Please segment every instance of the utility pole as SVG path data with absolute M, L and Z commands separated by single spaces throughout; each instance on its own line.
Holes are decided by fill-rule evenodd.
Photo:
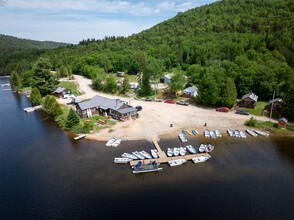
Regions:
M 271 106 L 270 117 L 269 121 L 271 121 L 272 116 L 273 104 L 274 104 L 273 101 L 275 96 L 275 92 L 274 90 L 273 96 L 272 103 L 271 101 Z

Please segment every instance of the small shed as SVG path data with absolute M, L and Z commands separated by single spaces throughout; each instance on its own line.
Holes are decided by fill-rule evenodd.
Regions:
M 253 108 L 253 110 L 257 102 L 258 98 L 257 94 L 256 96 L 252 91 L 251 93 L 249 93 L 245 95 L 241 98 L 240 107 L 251 108 Z
M 60 97 L 64 97 L 64 95 L 69 94 L 71 94 L 71 90 L 66 88 L 62 86 L 60 87 L 58 87 L 54 92 L 54 94 Z
M 170 74 L 166 74 L 164 77 L 164 84 L 169 84 L 170 81 L 173 75 L 173 73 L 168 73 Z
M 196 86 L 192 86 L 190 87 L 189 87 L 183 90 L 183 96 L 190 97 L 196 97 L 198 94 L 198 88 Z
M 124 72 L 120 71 L 117 71 L 117 76 L 119 77 L 123 77 L 124 76 Z
M 279 119 L 278 122 L 278 128 L 281 129 L 285 129 L 287 125 L 288 121 L 286 118 L 283 117 Z

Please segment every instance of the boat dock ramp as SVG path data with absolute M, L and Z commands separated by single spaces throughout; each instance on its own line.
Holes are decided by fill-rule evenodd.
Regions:
M 41 109 L 42 109 L 43 106 L 41 105 L 39 105 L 37 106 L 24 108 L 24 111 L 28 113 L 31 112 Z
M 208 154 L 207 153 L 189 154 L 182 156 L 168 157 L 164 151 L 163 152 L 155 138 L 152 138 L 152 141 L 156 148 L 158 152 L 158 158 L 156 159 L 151 159 L 139 160 L 147 164 L 148 163 L 152 162 L 150 161 L 155 161 L 158 163 L 168 163 L 168 161 L 179 159 L 186 159 L 188 162 L 188 160 L 192 160 L 192 158 L 203 156 Z M 133 160 L 135 161 L 130 161 L 130 166 L 133 166 L 137 164 L 138 162 L 138 160 Z

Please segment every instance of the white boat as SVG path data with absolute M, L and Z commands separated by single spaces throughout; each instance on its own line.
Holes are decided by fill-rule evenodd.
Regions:
M 221 133 L 219 129 L 217 129 L 216 131 L 215 129 L 215 134 L 217 138 L 222 137 Z
M 270 135 L 268 133 L 260 131 L 261 130 L 254 130 L 254 132 L 261 136 L 267 137 Z
M 121 157 L 123 158 L 114 158 L 114 163 L 127 163 L 133 160 L 129 158 Z
M 143 151 L 138 152 L 141 153 L 144 157 L 148 159 L 152 159 L 152 156 L 150 154 L 143 150 Z
M 204 136 L 210 138 L 210 131 L 206 129 L 204 132 Z
M 173 150 L 174 156 L 179 156 L 180 150 L 180 148 L 174 147 Z
M 258 135 L 253 131 L 249 129 L 246 129 L 245 131 L 252 136 L 255 137 Z
M 110 138 L 106 144 L 107 147 L 111 147 L 114 143 L 116 139 L 115 138 L 111 138 L 111 140 Z
M 190 154 L 191 153 L 192 154 L 196 154 L 197 153 L 195 148 L 191 145 L 187 145 L 186 147 Z
M 183 142 L 187 142 L 187 139 L 184 134 L 183 135 L 182 133 L 178 135 L 182 143 Z
M 202 155 L 204 156 L 200 156 L 193 158 L 192 157 L 192 161 L 195 163 L 198 163 L 203 162 L 211 158 L 211 156 L 209 155 Z
M 238 131 L 240 132 L 240 137 L 243 138 L 247 138 L 246 134 L 244 134 L 246 133 L 242 131 Z
M 112 147 L 118 147 L 118 146 L 121 142 L 122 141 L 119 137 L 118 139 L 116 139 L 114 143 L 113 142 Z
M 184 156 L 185 155 L 187 151 L 186 147 L 180 147 L 179 152 L 181 156 Z
M 146 158 L 144 156 L 137 151 L 132 152 L 133 156 L 134 155 L 139 159 L 143 160 Z
M 78 140 L 83 138 L 87 135 L 83 134 L 81 135 L 80 135 L 74 138 L 74 140 Z
M 131 159 L 136 160 L 139 158 L 135 156 L 135 155 L 127 153 L 125 153 L 120 156 Z
M 214 145 L 210 144 L 208 144 L 207 146 L 206 144 L 205 151 L 206 152 L 210 152 L 214 149 Z
M 234 136 L 238 138 L 242 137 L 240 135 L 240 134 L 239 130 L 235 130 L 234 132 Z
M 184 159 L 178 159 L 169 161 L 168 162 L 171 167 L 176 166 L 178 166 L 183 164 L 188 160 Z
M 158 153 L 157 149 L 151 149 L 151 154 L 153 158 L 158 158 Z
M 156 161 L 153 161 L 147 164 L 144 164 L 144 160 L 142 163 L 142 161 L 138 161 L 137 165 L 136 165 L 132 167 L 133 171 L 133 173 L 137 174 L 138 173 L 154 172 L 162 170 L 161 166 L 160 168 L 159 166 L 159 162 L 158 164 Z
M 227 131 L 230 137 L 233 137 L 234 136 L 234 132 L 233 132 L 232 128 L 229 128 Z
M 206 148 L 206 145 L 205 144 L 201 144 L 199 147 L 199 152 L 201 153 L 205 152 Z
M 214 131 L 212 130 L 208 131 L 210 132 L 210 137 L 212 138 L 216 138 L 216 135 Z
M 172 148 L 168 148 L 167 151 L 167 156 L 169 157 L 173 156 L 173 149 Z

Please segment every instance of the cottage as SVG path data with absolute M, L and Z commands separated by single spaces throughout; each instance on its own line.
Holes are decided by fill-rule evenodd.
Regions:
M 69 94 L 71 94 L 71 90 L 66 88 L 62 86 L 63 87 L 58 87 L 54 92 L 54 94 L 60 97 L 64 97 L 64 95 Z
M 124 76 L 124 72 L 120 71 L 117 71 L 117 76 L 119 77 L 123 77 Z
M 169 84 L 170 81 L 173 75 L 173 73 L 168 73 L 170 74 L 166 74 L 164 77 L 164 84 Z
M 113 117 L 113 118 L 121 120 L 127 118 L 138 115 L 137 114 L 137 109 L 132 107 L 133 106 L 128 105 L 128 103 L 122 100 L 118 99 L 111 99 L 96 95 L 93 98 L 88 101 L 79 103 L 76 105 L 77 113 L 81 118 L 89 118 L 95 115 L 101 115 L 105 116 L 108 115 Z
M 271 109 L 272 106 L 273 111 L 274 111 L 278 113 L 280 113 L 282 109 L 282 105 L 283 101 L 281 98 L 278 98 L 271 100 L 268 105 L 268 111 L 272 110 Z
M 288 122 L 288 120 L 287 119 L 283 117 L 284 118 L 280 118 L 278 121 L 278 128 L 281 129 L 285 129 Z
M 196 86 L 192 86 L 190 87 L 189 87 L 183 90 L 183 96 L 192 97 L 196 97 L 198 94 L 198 88 Z
M 252 93 L 249 93 L 245 95 L 241 98 L 240 107 L 250 108 L 254 108 L 258 99 L 258 96 L 251 92 Z

